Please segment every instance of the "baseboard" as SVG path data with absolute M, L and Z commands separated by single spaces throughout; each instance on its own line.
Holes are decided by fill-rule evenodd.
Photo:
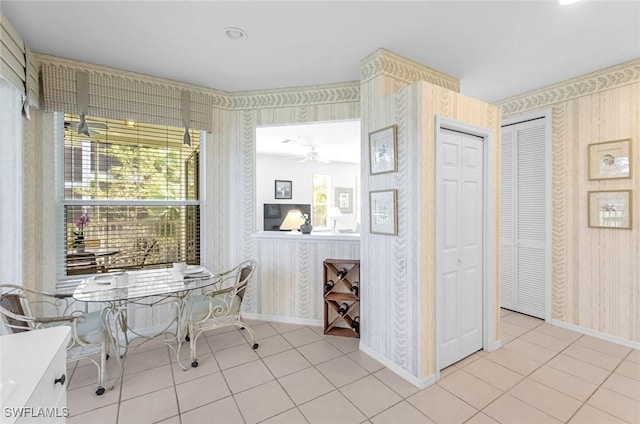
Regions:
M 494 351 L 502 347 L 502 345 L 501 340 L 492 340 L 494 341 L 490 341 L 486 349 L 484 349 L 485 351 L 490 352 Z
M 618 344 L 622 346 L 634 349 L 640 349 L 640 343 L 634 341 L 604 333 L 591 329 L 568 323 L 552 319 L 550 323 L 555 326 L 565 329 L 573 331 L 586 335 L 613 343 Z
M 284 316 L 271 315 L 250 313 L 243 313 L 241 317 L 252 320 L 265 321 L 278 322 L 282 323 L 303 325 L 314 326 L 318 327 L 323 325 L 323 321 L 321 319 L 317 319 L 319 320 Z
M 411 374 L 407 371 L 367 346 L 360 342 L 359 346 L 360 350 L 389 369 L 400 377 L 406 380 L 419 389 L 423 389 L 437 382 L 435 373 L 426 378 L 421 379 Z

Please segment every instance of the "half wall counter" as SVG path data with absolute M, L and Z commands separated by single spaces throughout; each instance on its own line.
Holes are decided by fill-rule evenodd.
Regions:
M 253 297 L 250 310 L 243 314 L 246 318 L 322 326 L 323 314 L 323 260 L 328 259 L 360 259 L 360 233 L 342 233 L 318 232 L 305 235 L 298 233 L 266 231 L 253 234 L 254 251 L 258 262 L 257 273 L 254 277 Z

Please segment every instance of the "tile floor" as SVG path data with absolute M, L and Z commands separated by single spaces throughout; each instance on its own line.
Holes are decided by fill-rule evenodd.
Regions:
M 502 339 L 504 347 L 491 353 L 481 351 L 443 370 L 439 383 L 420 391 L 359 350 L 357 339 L 322 335 L 321 328 L 277 323 L 251 322 L 261 346 L 256 352 L 251 349 L 242 331 L 231 328 L 209 333 L 198 341 L 200 366 L 182 371 L 167 347 L 157 343 L 146 343 L 128 356 L 125 364 L 123 383 L 99 397 L 94 395 L 95 366 L 82 362 L 69 365 L 68 405 L 71 415 L 67 423 L 118 424 L 282 423 L 372 423 L 501 424 L 520 423 L 640 423 L 640 352 L 545 324 L 541 320 L 502 310 Z M 118 369 L 114 360 L 109 360 L 108 370 L 112 377 Z

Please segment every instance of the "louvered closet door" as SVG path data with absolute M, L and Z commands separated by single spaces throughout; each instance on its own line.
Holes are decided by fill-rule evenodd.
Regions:
M 501 197 L 500 256 L 501 302 L 502 307 L 541 318 L 545 318 L 545 294 L 547 270 L 546 256 L 546 202 L 545 123 L 543 118 L 513 125 L 502 128 L 501 149 Z

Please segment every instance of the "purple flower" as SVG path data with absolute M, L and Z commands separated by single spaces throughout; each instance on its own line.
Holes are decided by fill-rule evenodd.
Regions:
M 75 224 L 77 228 L 81 231 L 83 231 L 90 221 L 90 220 L 89 216 L 85 213 L 75 220 Z

